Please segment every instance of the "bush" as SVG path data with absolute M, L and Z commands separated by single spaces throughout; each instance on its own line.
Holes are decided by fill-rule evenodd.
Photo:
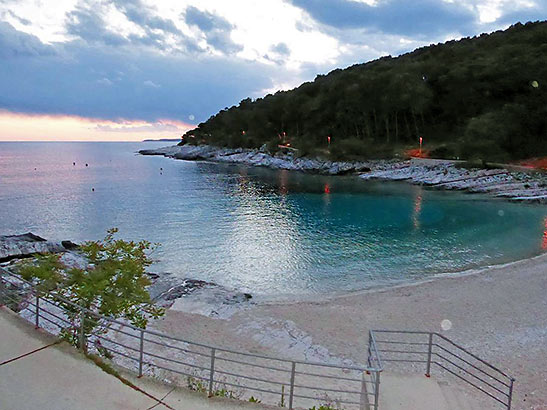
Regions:
M 152 263 L 147 254 L 155 247 L 147 241 L 136 242 L 113 239 L 118 230 L 114 228 L 108 231 L 104 241 L 88 241 L 79 247 L 89 264 L 84 268 L 68 266 L 63 263 L 59 255 L 51 254 L 38 257 L 37 261 L 25 264 L 18 271 L 24 279 L 34 282 L 38 291 L 43 294 L 63 297 L 58 301 L 73 324 L 78 322 L 78 327 L 83 326 L 80 322 L 80 307 L 86 308 L 89 313 L 84 314 L 84 337 L 106 329 L 95 330 L 100 324 L 97 315 L 102 315 L 112 318 L 125 318 L 135 326 L 145 328 L 150 318 L 157 318 L 163 315 L 165 311 L 153 304 L 146 288 L 150 283 L 144 269 Z M 75 327 L 62 329 L 61 336 L 79 348 L 79 338 Z

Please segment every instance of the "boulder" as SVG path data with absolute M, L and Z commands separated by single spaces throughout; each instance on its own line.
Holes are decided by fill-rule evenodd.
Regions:
M 37 254 L 55 253 L 66 252 L 67 248 L 64 247 L 62 243 L 48 241 L 43 238 L 31 233 L 26 233 L 21 235 L 14 235 L 0 236 L 0 262 L 3 262 L 18 258 L 22 258 L 31 256 Z

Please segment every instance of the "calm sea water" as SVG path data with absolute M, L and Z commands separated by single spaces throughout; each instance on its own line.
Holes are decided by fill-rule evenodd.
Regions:
M 139 149 L 167 145 L 163 143 L 0 143 L 0 234 L 16 234 L 29 231 L 49 239 L 81 241 L 102 238 L 108 228 L 119 227 L 121 237 L 128 239 L 145 239 L 163 244 L 153 257 L 158 260 L 153 269 L 157 271 L 169 271 L 181 276 L 202 279 L 264 295 L 297 294 L 355 290 L 404 281 L 421 279 L 436 273 L 461 270 L 483 265 L 506 262 L 538 254 L 547 248 L 547 207 L 511 203 L 463 193 L 434 191 L 403 183 L 366 182 L 354 177 L 327 177 L 241 166 L 169 160 L 162 157 L 145 157 L 134 154 Z

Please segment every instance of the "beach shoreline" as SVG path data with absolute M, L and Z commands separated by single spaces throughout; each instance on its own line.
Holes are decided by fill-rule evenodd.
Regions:
M 541 410 L 547 403 L 547 378 L 544 371 L 547 366 L 547 252 L 527 259 L 455 273 L 438 274 L 427 280 L 359 291 L 317 295 L 312 299 L 281 300 L 264 302 L 255 298 L 226 306 L 222 315 L 223 302 L 218 298 L 206 300 L 199 294 L 182 295 L 167 311 L 165 317 L 150 323 L 150 329 L 182 339 L 240 351 L 293 360 L 303 360 L 341 365 L 364 365 L 369 329 L 411 330 L 439 332 L 516 378 L 514 409 Z M 456 380 L 434 373 L 434 377 L 462 391 L 488 409 L 491 403 L 480 392 L 468 389 Z M 448 319 L 452 327 L 446 330 L 440 324 Z M 387 366 L 385 372 L 398 372 L 397 368 Z
M 405 181 L 413 184 L 422 185 L 436 189 L 451 190 L 459 190 L 471 193 L 478 193 L 490 196 L 514 201 L 547 204 L 547 173 L 531 170 L 526 171 L 521 167 L 492 168 L 488 169 L 463 167 L 460 161 L 413 158 L 409 160 L 394 159 L 390 160 L 346 161 L 334 161 L 318 158 L 298 157 L 292 152 L 270 154 L 265 147 L 260 149 L 224 148 L 205 145 L 196 146 L 187 144 L 181 146 L 177 145 L 138 151 L 142 155 L 153 155 L 182 160 L 240 164 L 248 166 L 255 166 L 328 175 L 357 175 L 364 180 Z
M 373 290 L 353 292 L 335 296 L 316 296 L 315 300 L 302 300 L 255 303 L 239 310 L 227 318 L 216 318 L 174 309 L 168 310 L 166 317 L 153 325 L 156 329 L 197 341 L 216 340 L 240 350 L 289 358 L 335 362 L 363 363 L 370 329 L 420 330 L 439 332 L 517 378 L 513 409 L 544 409 L 547 404 L 547 378 L 544 371 L 547 366 L 547 300 L 544 296 L 547 289 L 547 253 L 535 257 L 505 264 L 492 266 L 458 275 L 444 275 L 421 282 Z M 441 328 L 442 320 L 450 320 L 452 328 L 447 331 Z M 470 391 L 479 401 L 485 398 L 477 391 Z M 456 378 L 449 381 L 458 387 Z

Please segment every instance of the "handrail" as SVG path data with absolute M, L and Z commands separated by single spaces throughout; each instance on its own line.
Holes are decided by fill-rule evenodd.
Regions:
M 444 371 L 461 379 L 497 402 L 503 405 L 505 409 L 511 410 L 513 391 L 515 379 L 509 375 L 445 336 L 436 332 L 396 330 L 371 330 L 371 336 L 378 344 L 397 344 L 397 349 L 388 347 L 384 348 L 378 346 L 378 352 L 383 355 L 383 361 L 391 363 L 401 363 L 426 364 L 426 377 L 430 374 L 432 365 L 436 365 Z M 413 350 L 412 347 L 428 345 L 428 352 Z M 374 339 L 375 334 L 387 336 L 380 339 Z M 442 354 L 445 352 L 451 355 L 451 360 Z M 404 338 L 413 337 L 409 342 Z M 489 379 L 485 379 L 479 375 L 484 375 Z M 485 366 L 488 372 L 479 365 Z M 388 340 L 390 337 L 397 340 Z M 443 346 L 439 343 L 446 342 Z M 433 359 L 437 357 L 440 361 Z M 405 345 L 410 346 L 405 349 Z
M 9 297 L 11 293 L 5 284 L 11 284 L 15 290 L 15 302 L 19 299 L 17 291 L 27 298 L 30 294 L 36 302 L 32 309 L 27 308 L 33 315 L 37 328 L 44 313 L 51 314 L 64 324 L 46 319 L 62 329 L 70 328 L 77 332 L 82 348 L 93 340 L 92 347 L 101 348 L 123 358 L 129 359 L 138 366 L 139 376 L 143 375 L 143 365 L 159 368 L 166 371 L 204 381 L 204 387 L 210 395 L 215 394 L 215 386 L 231 386 L 281 397 L 281 402 L 288 403 L 289 410 L 295 408 L 294 402 L 296 398 L 306 399 L 308 404 L 316 405 L 331 393 L 342 394 L 334 401 L 346 404 L 359 404 L 359 410 L 365 410 L 364 402 L 369 400 L 369 396 L 373 396 L 372 406 L 377 409 L 379 382 L 379 374 L 382 370 L 382 360 L 373 339 L 371 350 L 375 357 L 369 366 L 342 365 L 311 361 L 288 359 L 234 350 L 204 343 L 196 342 L 147 329 L 143 329 L 122 321 L 104 316 L 77 304 L 54 292 L 42 294 L 38 292 L 34 284 L 5 269 L 0 268 L 0 304 L 4 296 Z M 86 337 L 83 333 L 83 323 L 88 315 L 103 326 L 108 335 L 93 332 Z M 62 316 L 68 315 L 67 306 L 71 312 L 70 321 L 59 317 L 48 310 L 49 304 L 64 312 L 55 312 Z M 353 378 L 343 374 L 349 371 L 359 373 L 363 379 Z M 367 384 L 373 384 L 374 393 L 367 392 Z M 115 333 L 124 336 L 122 343 L 114 337 Z M 276 367 L 260 361 L 271 361 L 279 363 Z M 225 364 L 215 369 L 215 359 Z M 370 382 L 364 379 L 366 372 L 372 376 Z M 237 360 L 229 355 L 241 356 L 241 360 Z M 194 349 L 190 349 L 175 344 L 183 344 Z M 315 371 L 308 371 L 307 367 L 315 368 Z M 358 382 L 361 390 L 356 389 Z M 283 370 L 283 364 L 289 367 Z M 316 400 L 314 404 L 308 400 Z M 327 382 L 335 383 L 330 386 Z

